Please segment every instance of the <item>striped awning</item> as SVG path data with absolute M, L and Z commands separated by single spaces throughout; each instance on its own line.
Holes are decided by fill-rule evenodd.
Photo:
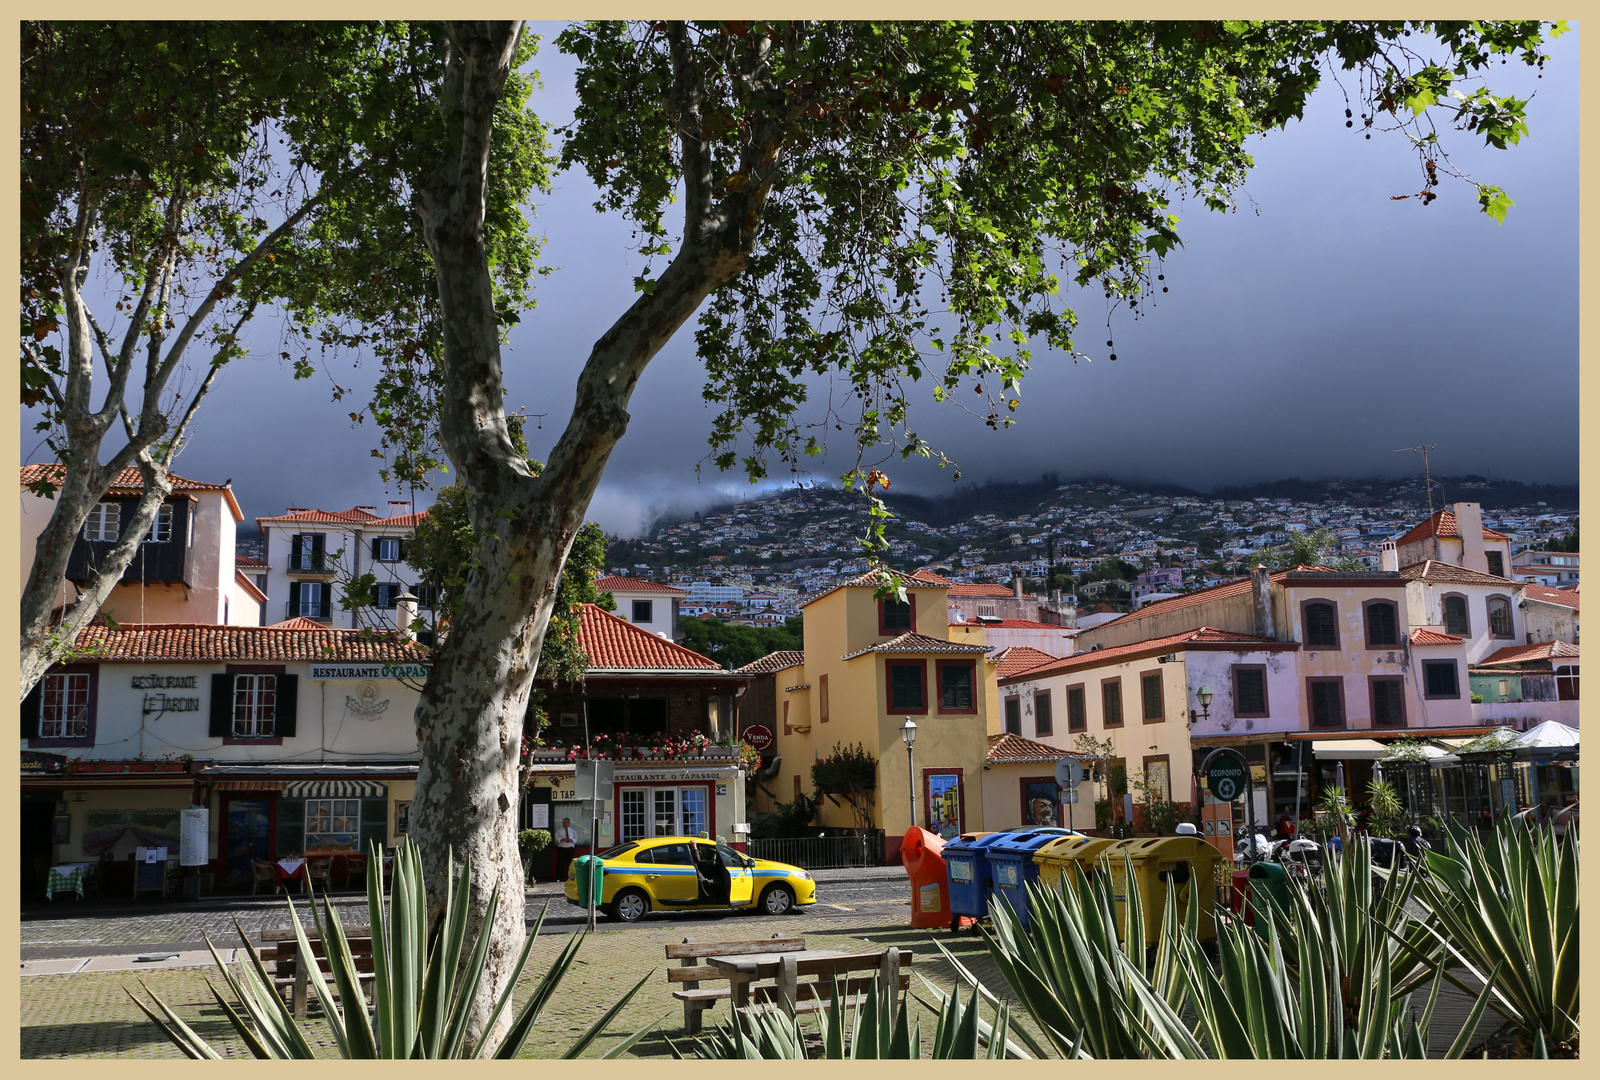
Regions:
M 257 791 L 282 791 L 285 786 L 285 781 L 277 780 L 221 780 L 214 783 L 213 787 L 219 790 Z
M 287 782 L 282 791 L 285 798 L 380 798 L 386 796 L 386 785 L 377 781 L 354 780 L 307 780 Z

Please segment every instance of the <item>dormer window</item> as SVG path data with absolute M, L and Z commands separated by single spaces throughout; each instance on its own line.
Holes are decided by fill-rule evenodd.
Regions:
M 908 601 L 899 601 L 892 598 L 885 598 L 879 602 L 880 635 L 892 636 L 911 631 L 914 624 L 914 597 L 908 597 Z

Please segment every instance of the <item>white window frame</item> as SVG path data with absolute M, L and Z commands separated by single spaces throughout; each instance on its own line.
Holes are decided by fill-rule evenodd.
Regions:
M 239 674 L 234 677 L 233 717 L 230 737 L 239 738 L 270 738 L 276 734 L 277 675 L 273 674 Z
M 121 504 L 114 502 L 102 502 L 92 508 L 84 523 L 82 536 L 85 541 L 108 543 L 116 542 L 120 534 L 120 516 Z
M 162 503 L 158 509 L 157 515 L 151 526 L 150 530 L 142 542 L 167 542 L 171 540 L 173 517 L 173 503 Z
M 339 834 L 354 834 L 359 849 L 361 822 L 361 805 L 359 799 L 336 798 L 317 798 L 305 800 L 305 833 L 308 849 L 312 835 L 325 836 Z
M 86 672 L 49 673 L 44 677 L 40 705 L 38 739 L 59 739 L 88 738 L 88 707 L 90 687 L 90 675 Z
M 375 561 L 379 562 L 392 563 L 401 561 L 401 542 L 399 538 L 381 537 L 377 539 L 378 553 Z

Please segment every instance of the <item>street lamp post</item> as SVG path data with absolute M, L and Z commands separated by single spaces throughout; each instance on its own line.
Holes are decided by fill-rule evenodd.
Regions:
M 908 792 L 910 815 L 910 826 L 916 826 L 916 796 L 914 774 L 913 748 L 917 733 L 917 724 L 908 716 L 901 728 L 901 734 L 907 748 L 908 760 Z

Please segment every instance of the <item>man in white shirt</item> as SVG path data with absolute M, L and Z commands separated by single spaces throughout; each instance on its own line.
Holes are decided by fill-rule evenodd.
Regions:
M 572 826 L 570 818 L 563 818 L 561 825 L 556 831 L 556 842 L 558 862 L 557 875 L 559 880 L 565 880 L 569 866 L 575 855 L 576 832 Z

